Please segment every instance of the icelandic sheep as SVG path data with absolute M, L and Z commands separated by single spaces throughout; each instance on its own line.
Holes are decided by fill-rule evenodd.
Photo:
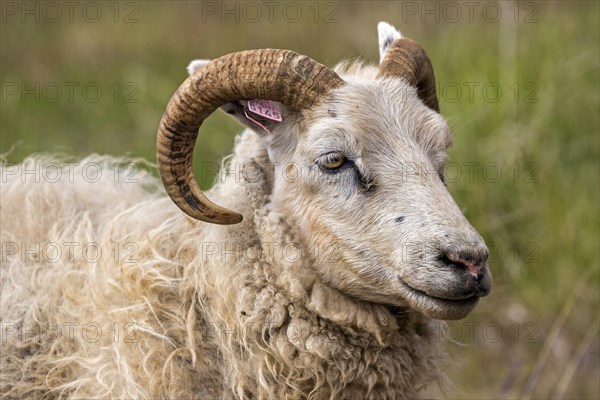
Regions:
M 157 141 L 158 168 L 167 197 L 158 179 L 141 169 L 136 175 L 113 166 L 124 160 L 96 155 L 71 164 L 49 156 L 31 156 L 18 165 L 2 164 L 1 347 L 0 384 L 3 398 L 270 398 L 415 398 L 427 384 L 440 378 L 440 351 L 434 329 L 436 319 L 462 319 L 492 287 L 484 241 L 462 214 L 442 181 L 450 130 L 439 112 L 432 66 L 423 48 L 384 23 L 379 24 L 381 61 L 379 68 L 348 62 L 332 69 L 288 50 L 253 50 L 190 64 L 190 76 L 174 94 L 160 123 Z M 193 174 L 192 153 L 201 122 L 219 107 L 249 127 L 237 139 L 233 155 L 223 164 L 226 172 L 205 195 L 200 191 Z M 31 172 L 45 164 L 59 165 L 60 179 L 32 179 Z M 89 165 L 98 170 L 90 180 Z

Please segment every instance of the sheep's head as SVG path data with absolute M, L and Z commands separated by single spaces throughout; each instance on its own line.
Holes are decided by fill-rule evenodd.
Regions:
M 194 218 L 213 223 L 228 224 L 241 222 L 241 215 L 212 204 L 200 191 L 193 176 L 191 157 L 198 129 L 203 120 L 219 106 L 262 135 L 275 171 L 272 201 L 298 229 L 312 253 L 316 272 L 324 282 L 342 292 L 362 300 L 389 305 L 393 309 L 413 308 L 433 318 L 446 319 L 464 318 L 491 288 L 491 276 L 486 262 L 488 251 L 482 238 L 464 217 L 447 190 L 443 177 L 446 150 L 451 141 L 449 128 L 439 113 L 432 67 L 426 54 L 418 44 L 403 37 L 389 25 L 381 23 L 379 29 L 382 60 L 377 73 L 364 72 L 343 79 L 334 71 L 306 57 L 284 50 L 258 50 L 233 54 L 207 63 L 191 64 L 191 75 L 173 97 L 161 122 L 158 138 L 159 170 L 168 193 L 182 210 Z M 253 117 L 247 111 L 248 99 L 276 100 L 284 115 L 282 123 Z

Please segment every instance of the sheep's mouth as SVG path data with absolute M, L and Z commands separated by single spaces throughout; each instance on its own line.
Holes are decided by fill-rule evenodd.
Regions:
M 412 287 L 401 279 L 399 279 L 406 292 L 405 299 L 411 307 L 423 313 L 432 318 L 447 320 L 463 319 L 475 306 L 480 298 L 474 294 L 461 297 L 448 298 L 431 295 L 422 290 Z M 391 307 L 390 311 L 395 317 L 399 310 L 397 307 Z
M 404 287 L 414 293 L 418 294 L 419 296 L 423 296 L 441 301 L 446 301 L 454 303 L 463 301 L 468 300 L 474 298 L 479 298 L 475 295 L 467 295 L 463 297 L 444 297 L 436 296 L 429 294 L 423 290 L 417 289 L 409 285 L 400 278 L 400 282 L 404 285 Z

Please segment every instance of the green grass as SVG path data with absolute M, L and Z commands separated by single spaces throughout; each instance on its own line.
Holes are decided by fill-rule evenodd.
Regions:
M 360 57 L 373 61 L 378 60 L 376 22 L 386 19 L 425 47 L 436 69 L 442 112 L 453 128 L 455 145 L 450 152 L 451 161 L 461 166 L 463 175 L 448 186 L 472 224 L 483 234 L 492 251 L 493 291 L 467 320 L 451 324 L 463 334 L 447 347 L 463 362 L 448 371 L 457 388 L 451 398 L 598 398 L 600 377 L 598 329 L 599 283 L 599 58 L 599 7 L 597 2 L 562 2 L 522 3 L 515 24 L 513 3 L 503 4 L 504 19 L 494 24 L 476 12 L 471 23 L 464 7 L 462 18 L 454 24 L 443 17 L 436 23 L 433 15 L 409 16 L 401 2 L 319 3 L 318 23 L 314 21 L 313 3 L 300 3 L 303 14 L 298 23 L 286 22 L 279 12 L 270 23 L 265 13 L 258 23 L 243 21 L 222 23 L 219 17 L 202 15 L 202 2 L 137 2 L 136 23 L 114 23 L 109 3 L 100 3 L 104 16 L 96 23 L 85 22 L 77 12 L 73 24 L 64 18 L 56 23 L 20 21 L 20 17 L 9 17 L 1 26 L 1 66 L 2 94 L 0 154 L 11 150 L 7 159 L 14 163 L 29 153 L 42 151 L 61 152 L 81 156 L 91 152 L 138 156 L 153 160 L 156 129 L 166 103 L 186 74 L 185 67 L 192 58 L 213 58 L 237 50 L 266 47 L 293 49 L 331 66 L 341 59 Z M 196 159 L 215 163 L 229 152 L 239 125 L 217 113 L 203 127 Z M 97 102 L 88 101 L 77 87 L 70 102 L 66 90 L 56 102 L 48 101 L 54 84 L 64 87 L 64 82 L 98 85 L 103 93 Z M 5 93 L 15 84 L 33 88 L 36 82 L 48 92 L 40 98 Z M 481 90 L 492 81 L 503 90 L 496 102 L 491 88 L 486 94 Z M 467 162 L 477 163 L 472 179 L 466 174 Z M 322 22 L 334 8 L 336 23 Z M 476 86 L 471 99 L 466 89 L 469 82 Z M 122 2 L 120 20 L 130 11 Z M 468 338 L 469 322 L 479 323 Z M 457 85 L 463 89 L 460 98 L 452 91 Z M 532 11 L 534 22 L 523 22 Z M 211 179 L 201 182 L 207 188 Z

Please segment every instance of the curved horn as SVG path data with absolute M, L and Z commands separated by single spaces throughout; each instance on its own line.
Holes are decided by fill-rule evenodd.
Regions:
M 201 191 L 194 176 L 192 158 L 198 130 L 205 119 L 219 107 L 231 101 L 240 100 L 261 99 L 278 101 L 298 110 L 309 108 L 319 102 L 329 91 L 342 85 L 344 81 L 331 69 L 309 58 L 288 50 L 263 49 L 233 53 L 213 60 L 184 81 L 172 97 L 160 122 L 157 137 L 157 156 L 159 172 L 167 193 L 179 208 L 193 218 L 207 222 L 222 224 L 233 224 L 241 222 L 242 215 L 212 203 Z
M 398 77 L 403 78 L 408 81 L 411 85 L 417 88 L 419 98 L 430 108 L 439 113 L 439 106 L 436 94 L 435 79 L 432 65 L 425 51 L 419 44 L 412 40 L 407 38 L 400 38 L 395 40 L 389 48 L 385 57 L 381 63 L 377 77 Z

